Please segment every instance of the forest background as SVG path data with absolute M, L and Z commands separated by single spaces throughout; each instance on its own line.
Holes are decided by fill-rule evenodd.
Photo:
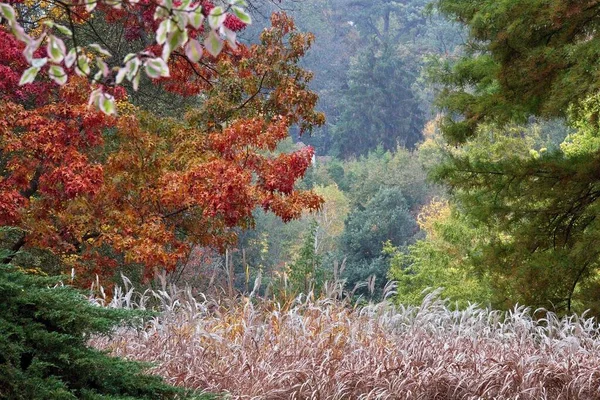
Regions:
M 237 288 L 243 289 L 260 270 L 265 284 L 280 285 L 284 279 L 293 294 L 322 286 L 325 281 L 344 279 L 348 291 L 366 298 L 379 296 L 388 279 L 399 281 L 397 302 L 418 305 L 429 288 L 444 287 L 443 294 L 462 307 L 471 302 L 504 310 L 522 304 L 565 312 L 595 310 L 598 291 L 593 210 L 595 179 L 575 176 L 586 169 L 572 158 L 595 152 L 593 127 L 588 122 L 597 107 L 594 98 L 576 97 L 552 113 L 519 104 L 512 82 L 525 93 L 538 79 L 549 85 L 553 83 L 534 77 L 544 72 L 521 64 L 525 78 L 515 73 L 497 78 L 504 59 L 515 48 L 492 41 L 492 55 L 477 57 L 491 38 L 509 37 L 511 41 L 530 40 L 522 14 L 535 15 L 540 24 L 546 23 L 537 6 L 521 7 L 509 2 L 507 7 L 520 29 L 513 32 L 509 21 L 501 18 L 503 7 L 466 7 L 453 2 L 439 2 L 437 10 L 428 1 L 308 1 L 288 4 L 300 27 L 315 34 L 316 40 L 302 64 L 316 74 L 311 86 L 319 96 L 318 108 L 326 114 L 328 121 L 309 136 L 295 135 L 288 148 L 313 145 L 317 154 L 299 187 L 313 189 L 326 200 L 322 210 L 285 225 L 269 214 L 257 211 L 255 229 L 242 232 L 238 243 L 219 264 L 233 266 Z M 534 103 L 560 96 L 540 93 L 538 89 L 528 101 Z M 531 58 L 555 44 L 527 43 L 533 48 Z M 560 64 L 565 80 L 576 81 L 579 75 Z M 550 21 L 566 13 L 567 6 L 555 6 Z M 571 173 L 563 170 L 565 164 L 572 165 Z M 578 39 L 558 38 L 557 43 Z M 463 123 L 451 118 L 465 116 Z M 556 191 L 563 184 L 565 192 Z
M 73 81 L 56 95 L 71 105 L 65 118 L 82 119 L 89 141 L 73 143 L 74 127 L 56 119 L 45 80 L 6 96 L 5 167 L 3 225 L 16 226 L 3 237 L 6 248 L 30 251 L 7 258 L 52 273 L 74 270 L 80 285 L 89 284 L 97 275 L 107 282 L 118 281 L 122 272 L 139 283 L 149 283 L 164 267 L 171 283 L 187 283 L 206 291 L 221 288 L 229 293 L 250 292 L 258 277 L 260 293 L 292 298 L 302 292 L 321 292 L 326 282 L 343 281 L 348 292 L 366 298 L 379 298 L 388 279 L 399 281 L 397 302 L 419 304 L 427 288 L 444 287 L 443 295 L 463 306 L 472 301 L 504 310 L 518 303 L 564 311 L 594 309 L 598 287 L 595 246 L 594 181 L 579 168 L 568 171 L 563 164 L 578 165 L 573 159 L 595 151 L 592 120 L 596 110 L 595 99 L 575 93 L 572 99 L 540 109 L 540 96 L 510 105 L 497 72 L 495 46 L 490 59 L 477 56 L 477 50 L 497 32 L 476 25 L 481 11 L 441 1 L 436 9 L 425 1 L 308 1 L 250 4 L 256 23 L 250 26 L 231 18 L 226 21 L 228 32 L 236 32 L 242 50 L 224 53 L 197 70 L 185 61 L 197 58 L 190 46 L 172 66 L 172 78 L 157 86 L 127 78 L 140 90 L 114 91 L 119 115 L 115 121 L 83 111 L 82 82 Z M 125 55 L 129 44 L 148 40 L 142 28 L 107 12 L 108 19 L 88 32 L 82 28 L 84 42 L 100 35 L 107 47 Z M 18 51 L 4 59 L 6 89 L 18 81 Z M 257 39 L 270 14 L 283 8 L 294 18 L 299 30 L 285 16 L 274 20 L 270 34 Z M 56 126 L 28 137 L 18 133 L 40 125 L 39 117 Z M 156 72 L 146 64 L 149 78 L 160 81 L 167 74 L 158 61 Z M 66 149 L 49 143 L 68 144 L 68 166 L 56 160 Z M 47 132 L 61 128 L 66 133 L 50 140 Z M 556 185 L 567 182 L 564 194 L 557 196 Z M 500 18 L 496 8 L 484 17 Z M 6 34 L 3 46 L 15 48 Z M 61 79 L 50 69 L 49 78 L 57 82 Z M 117 20 L 124 24 L 117 30 L 110 25 Z M 101 107 L 114 106 L 94 98 Z M 549 174 L 539 183 L 539 171 Z
M 525 393 L 532 398 L 586 398 L 597 392 L 596 362 L 598 327 L 596 319 L 581 317 L 582 310 L 599 315 L 598 136 L 598 1 L 439 0 L 432 6 L 425 1 L 373 0 L 278 2 L 107 1 L 78 3 L 28 0 L 0 4 L 0 301 L 0 398 L 177 398 L 217 393 L 337 398 L 393 395 L 512 398 Z M 169 381 L 145 375 L 146 366 L 110 356 L 96 348 L 156 364 L 154 370 Z

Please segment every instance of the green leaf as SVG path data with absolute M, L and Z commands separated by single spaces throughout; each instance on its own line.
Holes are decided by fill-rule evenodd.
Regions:
M 221 51 L 223 47 L 223 42 L 222 40 L 215 31 L 211 31 L 206 38 L 204 42 L 204 46 L 208 52 L 212 55 L 216 57 Z
M 35 67 L 33 66 L 24 71 L 24 72 L 20 80 L 19 85 L 23 85 L 25 84 L 32 83 L 35 79 L 36 76 L 40 69 L 39 67 Z
M 248 25 L 252 23 L 251 18 L 249 14 L 243 9 L 239 7 L 233 5 L 232 10 L 233 14 L 244 23 Z
M 217 6 L 212 9 L 208 17 L 208 21 L 211 28 L 212 29 L 216 29 L 222 25 L 226 18 L 226 14 L 223 8 L 224 7 Z
M 67 81 L 67 75 L 62 67 L 58 65 L 51 65 L 49 68 L 48 73 L 50 78 L 58 84 L 60 85 L 64 85 Z

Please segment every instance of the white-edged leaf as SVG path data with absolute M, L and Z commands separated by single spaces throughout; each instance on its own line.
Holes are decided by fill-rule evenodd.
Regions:
M 188 25 L 188 18 L 187 11 L 174 11 L 174 12 L 176 16 L 176 25 L 178 26 L 179 30 L 184 31 L 186 28 L 187 23 Z
M 248 3 L 244 0 L 229 0 L 229 4 L 233 6 L 246 7 L 248 6 Z
M 87 56 L 80 54 L 75 64 L 75 71 L 77 75 L 82 76 L 88 76 L 91 72 L 89 64 L 89 60 Z
M 221 26 L 220 31 L 226 38 L 226 39 L 230 45 L 234 50 L 237 49 L 236 36 L 236 32 L 233 31 L 229 29 L 224 26 Z
M 12 34 L 20 41 L 28 44 L 33 40 L 26 33 L 24 29 L 20 24 L 15 21 L 9 21 L 9 24 L 11 28 Z
M 177 8 L 177 10 L 189 12 L 187 11 L 190 11 L 190 6 L 192 2 L 192 0 L 183 0 L 179 3 L 181 3 Z
M 99 0 L 86 0 L 85 3 L 85 8 L 87 12 L 92 12 L 96 7 Z
M 188 24 L 194 28 L 199 29 L 202 25 L 204 21 L 204 16 L 202 13 L 202 8 L 199 6 L 191 12 L 190 13 L 188 17 Z
M 11 5 L 4 3 L 0 3 L 0 15 L 1 15 L 6 19 L 11 22 L 15 22 L 16 20 L 16 15 L 15 11 Z
M 101 73 L 103 77 L 107 77 L 109 73 L 109 68 L 107 64 L 102 58 L 98 57 L 96 57 L 96 64 L 98 68 L 99 72 L 101 72 Z
M 223 41 L 215 31 L 212 29 L 205 39 L 204 46 L 208 52 L 212 55 L 216 57 L 221 51 L 223 47 Z
M 157 20 L 166 18 L 169 16 L 169 12 L 164 8 L 159 6 L 157 6 L 155 10 L 154 17 L 153 15 L 154 20 Z
M 99 53 L 105 56 L 110 57 L 112 56 L 110 52 L 99 45 L 100 44 L 92 43 L 94 44 L 90 44 L 89 47 Z
M 110 115 L 112 114 L 116 114 L 116 109 L 114 97 L 108 94 L 102 93 L 98 100 L 100 110 L 106 114 Z
M 137 55 L 136 53 L 129 53 L 124 57 L 123 62 L 126 63 L 132 59 L 138 56 Z
M 171 19 L 170 18 L 164 20 L 160 23 L 158 28 L 156 31 L 156 39 L 157 43 L 161 45 L 165 43 L 167 39 L 167 35 L 171 32 L 174 25 Z
M 102 77 L 102 71 L 97 71 L 94 75 L 92 79 L 92 82 L 99 82 Z
M 173 32 L 168 35 L 167 40 L 164 45 L 162 55 L 163 60 L 167 61 L 171 53 L 182 45 L 188 41 L 188 35 L 187 30 L 182 31 L 176 28 Z
M 25 70 L 21 77 L 19 84 L 20 85 L 31 83 L 34 81 L 36 76 L 40 69 L 39 67 L 35 67 L 33 66 Z
M 105 0 L 105 3 L 114 8 L 115 9 L 121 9 L 122 7 L 122 0 Z
M 63 41 L 59 38 L 53 35 L 49 35 L 48 39 L 47 50 L 49 58 L 53 62 L 58 64 L 63 60 L 66 54 L 66 47 Z
M 139 73 L 135 75 L 131 81 L 133 86 L 134 91 L 137 91 L 139 86 L 140 78 L 141 74 Z
M 123 81 L 127 73 L 127 68 L 125 67 L 120 67 L 116 75 L 115 81 L 117 85 L 121 84 Z
M 242 8 L 240 7 L 234 6 L 231 8 L 234 15 L 242 22 L 248 25 L 251 24 L 251 18 L 249 14 Z
M 54 22 L 54 27 L 60 32 L 66 36 L 71 37 L 73 36 L 73 34 L 71 30 L 67 27 L 63 25 L 55 23 Z
M 100 89 L 96 89 L 91 92 L 88 103 L 88 106 L 91 105 L 98 107 L 98 101 L 102 94 L 102 90 Z
M 44 58 L 32 59 L 30 63 L 33 67 L 40 68 L 47 64 L 48 59 L 47 57 L 42 57 Z
M 199 61 L 201 57 L 203 52 L 201 44 L 195 39 L 190 39 L 186 45 L 185 48 L 185 53 L 188 59 L 193 62 L 197 62 Z
M 131 81 L 138 73 L 141 63 L 140 58 L 136 57 L 131 59 L 126 63 L 125 67 L 127 70 L 127 79 Z
M 49 68 L 48 73 L 50 78 L 58 84 L 60 85 L 64 85 L 67 81 L 67 75 L 63 68 L 61 66 L 57 65 L 51 65 Z
M 208 17 L 209 24 L 211 28 L 212 29 L 216 29 L 222 25 L 226 18 L 226 14 L 224 9 L 220 6 L 217 6 L 212 9 Z
M 30 63 L 32 62 L 34 55 L 35 52 L 37 51 L 45 37 L 45 36 L 44 32 L 39 38 L 32 40 L 28 43 L 23 51 L 23 54 L 26 60 Z
M 154 58 L 152 59 L 147 59 L 145 62 L 145 70 L 147 75 L 151 78 L 156 79 L 162 77 L 169 77 L 169 69 L 166 62 L 161 58 Z
M 77 54 L 77 52 L 76 48 L 71 48 L 65 57 L 64 59 L 64 63 L 67 68 L 70 68 L 75 62 Z

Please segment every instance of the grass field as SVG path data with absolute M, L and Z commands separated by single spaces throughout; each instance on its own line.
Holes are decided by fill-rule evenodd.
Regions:
M 156 363 L 154 371 L 175 384 L 244 399 L 516 399 L 600 399 L 600 342 L 598 326 L 594 319 L 582 317 L 559 318 L 540 309 L 535 313 L 521 306 L 506 313 L 473 307 L 454 312 L 434 291 L 417 307 L 397 307 L 386 301 L 361 307 L 354 307 L 348 302 L 329 298 L 315 299 L 301 297 L 286 304 L 255 298 L 217 301 L 172 288 L 168 290 L 136 294 L 133 290 L 118 292 L 110 305 L 146 307 L 153 301 L 160 305 L 161 315 L 147 323 L 143 330 L 121 330 L 111 339 L 94 339 L 93 344 L 121 356 Z

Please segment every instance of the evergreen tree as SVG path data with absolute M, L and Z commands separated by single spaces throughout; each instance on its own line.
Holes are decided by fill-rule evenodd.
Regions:
M 351 289 L 356 283 L 365 282 L 372 274 L 377 277 L 377 288 L 381 289 L 385 283 L 389 265 L 388 258 L 382 253 L 384 245 L 388 241 L 395 246 L 404 246 L 410 242 L 417 230 L 416 224 L 408 209 L 407 202 L 401 190 L 397 188 L 382 188 L 377 193 L 364 207 L 360 206 L 349 214 L 345 224 L 345 230 L 341 237 L 341 251 L 343 256 L 347 257 L 347 265 L 344 277 Z
M 186 398 L 185 391 L 168 385 L 159 377 L 144 374 L 147 366 L 108 355 L 86 345 L 91 336 L 110 334 L 115 327 L 132 321 L 136 314 L 128 310 L 110 309 L 92 305 L 80 292 L 68 286 L 63 286 L 57 277 L 46 277 L 30 273 L 10 263 L 13 256 L 8 251 L 1 251 L 0 256 L 5 262 L 0 263 L 0 399 L 22 400 L 73 399 L 167 399 Z
M 450 140 L 460 142 L 473 135 L 481 122 L 524 122 L 532 115 L 548 117 L 565 116 L 570 104 L 579 102 L 600 89 L 600 38 L 597 33 L 600 25 L 600 4 L 596 1 L 566 0 L 533 0 L 529 1 L 509 0 L 437 0 L 437 7 L 451 19 L 463 23 L 470 30 L 465 56 L 452 66 L 444 65 L 438 72 L 437 78 L 446 86 L 437 103 L 448 111 L 445 123 L 445 134 Z
M 343 157 L 364 155 L 382 145 L 385 150 L 394 150 L 400 145 L 411 149 L 421 138 L 421 132 L 424 122 L 424 116 L 412 91 L 412 86 L 415 82 L 416 66 L 409 66 L 408 57 L 402 57 L 396 49 L 389 44 L 381 47 L 371 46 L 357 57 L 348 74 L 348 87 L 341 100 L 342 112 L 334 133 L 334 146 L 338 154 Z
M 597 222 L 600 151 L 597 138 L 600 103 L 595 95 L 600 85 L 598 77 L 600 42 L 598 34 L 600 3 L 569 0 L 530 1 L 506 0 L 440 0 L 436 3 L 441 11 L 468 26 L 469 37 L 465 56 L 452 66 L 443 65 L 436 76 L 445 86 L 437 102 L 447 111 L 442 131 L 450 142 L 463 144 L 435 174 L 438 180 L 450 186 L 457 209 L 467 214 L 470 221 L 490 229 L 491 233 L 481 251 L 482 262 L 493 275 L 492 284 L 495 297 L 502 306 L 509 307 L 517 302 L 569 312 L 593 308 L 599 313 L 600 227 Z M 567 117 L 568 126 L 562 136 L 569 136 L 560 148 L 548 151 L 529 144 L 526 123 L 539 117 Z

